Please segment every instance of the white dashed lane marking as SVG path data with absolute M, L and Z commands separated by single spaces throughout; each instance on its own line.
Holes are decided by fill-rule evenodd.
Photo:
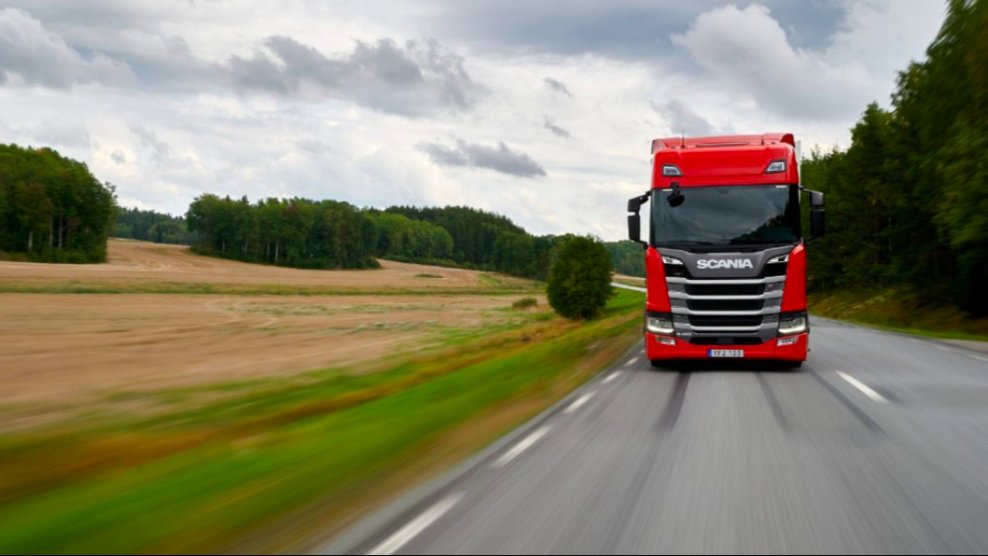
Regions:
M 390 555 L 396 552 L 451 509 L 462 499 L 464 493 L 456 493 L 445 498 L 431 507 L 380 544 L 367 553 L 374 555 Z
M 510 450 L 493 463 L 493 468 L 499 468 L 505 466 L 532 446 L 548 433 L 551 427 L 547 426 L 543 426 L 532 433 L 523 440 L 519 442 Z
M 846 373 L 837 370 L 837 374 L 842 378 L 867 396 L 875 402 L 885 403 L 888 401 L 883 396 L 868 386 L 852 376 Z
M 570 414 L 576 411 L 593 397 L 596 394 L 592 392 L 585 394 L 571 404 L 564 410 L 564 414 Z

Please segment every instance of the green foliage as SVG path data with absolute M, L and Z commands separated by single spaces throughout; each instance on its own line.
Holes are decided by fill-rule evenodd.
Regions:
M 988 36 L 982 31 L 988 24 L 988 1 L 950 1 L 948 15 L 924 62 L 914 63 L 900 75 L 891 113 L 872 104 L 852 131 L 853 142 L 847 152 L 816 153 L 802 167 L 804 185 L 827 193 L 830 235 L 813 245 L 809 270 L 811 287 L 816 291 L 902 285 L 921 291 L 931 305 L 953 302 L 973 315 L 988 315 L 988 153 Z
M 590 319 L 598 316 L 607 303 L 613 292 L 610 285 L 612 269 L 610 256 L 603 243 L 591 237 L 575 236 L 567 236 L 561 240 L 549 271 L 547 292 L 550 305 L 562 316 L 572 319 Z
M 198 234 L 199 242 L 194 246 L 198 252 L 247 261 L 305 268 L 372 268 L 378 265 L 372 257 L 378 240 L 378 231 L 372 219 L 347 203 L 332 201 L 313 201 L 305 199 L 266 199 L 251 205 L 245 197 L 239 200 L 204 193 L 194 200 L 187 212 L 188 231 Z
M 191 245 L 197 243 L 197 237 L 188 230 L 185 218 L 164 214 L 151 210 L 141 210 L 137 208 L 123 208 L 118 211 L 113 237 L 170 244 Z
M 105 261 L 106 255 L 106 242 L 116 210 L 114 191 L 111 185 L 100 183 L 82 163 L 63 157 L 53 150 L 45 148 L 35 149 L 9 145 L 0 145 L 0 251 L 20 255 L 34 261 L 88 263 Z
M 612 264 L 616 272 L 625 275 L 632 276 L 645 277 L 645 272 L 644 251 L 641 245 L 635 242 L 628 240 L 614 242 L 607 242 L 604 244 L 611 257 Z
M 385 212 L 372 214 L 372 219 L 378 230 L 376 252 L 378 256 L 395 259 L 416 260 L 445 260 L 451 258 L 453 239 L 444 228 L 424 221 L 414 220 L 403 215 Z

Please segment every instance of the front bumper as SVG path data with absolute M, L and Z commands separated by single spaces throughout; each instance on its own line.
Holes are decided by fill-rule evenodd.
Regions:
M 700 345 L 691 343 L 678 338 L 672 338 L 674 345 L 668 345 L 661 342 L 664 338 L 667 342 L 671 337 L 645 332 L 646 355 L 652 361 L 665 360 L 709 359 L 708 349 L 743 350 L 745 359 L 773 360 L 799 362 L 807 360 L 808 350 L 808 332 L 795 335 L 772 339 L 762 343 L 753 345 Z M 778 341 L 785 339 L 796 338 L 793 343 L 780 346 Z

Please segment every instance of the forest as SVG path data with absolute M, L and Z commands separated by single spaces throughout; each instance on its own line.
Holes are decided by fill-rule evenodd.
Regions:
M 196 235 L 189 232 L 184 218 L 161 213 L 151 210 L 143 210 L 136 208 L 118 208 L 115 227 L 112 234 L 113 237 L 170 244 L 191 245 L 197 241 Z
M 988 103 L 988 2 L 953 1 L 939 34 L 927 50 L 927 58 L 901 71 L 890 111 L 871 104 L 852 130 L 852 143 L 846 151 L 815 152 L 802 166 L 802 182 L 809 188 L 826 192 L 829 234 L 812 245 L 809 271 L 811 287 L 818 291 L 899 286 L 918 292 L 932 305 L 953 303 L 976 317 L 988 314 Z
M 404 261 L 498 271 L 518 276 L 545 279 L 548 271 L 550 253 L 557 238 L 553 236 L 533 236 L 503 216 L 467 207 L 420 208 L 410 207 L 392 207 L 385 210 L 361 209 L 347 203 L 329 200 L 317 201 L 299 198 L 262 200 L 252 204 L 245 197 L 238 200 L 205 193 L 192 203 L 186 216 L 188 229 L 197 239 L 193 246 L 197 252 L 248 261 L 306 268 L 372 268 L 377 266 L 376 257 Z
M 0 258 L 11 258 L 42 262 L 90 263 L 104 261 L 106 257 L 106 241 L 112 227 L 116 208 L 114 188 L 108 184 L 101 184 L 83 163 L 69 159 L 48 148 L 27 148 L 14 145 L 0 145 Z

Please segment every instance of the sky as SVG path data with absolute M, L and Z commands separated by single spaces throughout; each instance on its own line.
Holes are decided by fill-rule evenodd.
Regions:
M 182 215 L 195 197 L 205 192 L 251 199 L 295 196 L 346 201 L 361 207 L 465 205 L 504 214 L 534 234 L 589 233 L 610 241 L 625 237 L 625 200 L 648 189 L 651 139 L 667 136 L 793 131 L 804 151 L 848 146 L 851 128 L 870 101 L 888 107 L 898 71 L 922 57 L 945 16 L 942 0 L 775 0 L 720 2 L 709 0 L 543 0 L 523 3 L 498 0 L 279 0 L 0 0 L 0 142 L 52 147 L 87 164 L 97 178 L 115 185 L 120 204 Z

